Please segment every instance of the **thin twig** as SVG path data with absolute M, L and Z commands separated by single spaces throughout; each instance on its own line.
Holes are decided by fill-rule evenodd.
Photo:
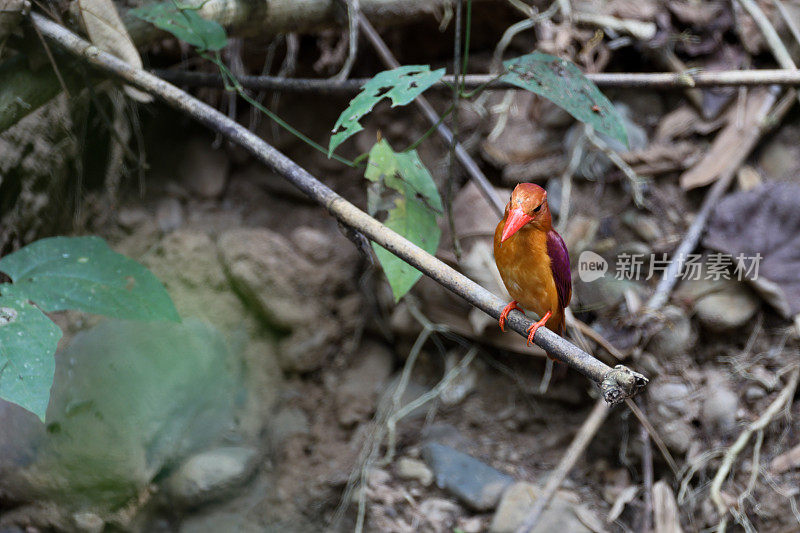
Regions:
M 346 7 L 348 22 L 348 55 L 342 67 L 338 73 L 331 78 L 334 80 L 343 80 L 348 78 L 356 59 L 358 50 L 359 24 L 358 20 L 360 11 L 359 0 L 340 0 Z
M 421 110 L 431 124 L 438 124 L 437 131 L 447 145 L 454 144 L 455 155 L 499 217 L 503 215 L 504 204 L 491 184 L 476 163 L 460 143 L 456 141 L 452 132 L 443 124 L 434 109 L 423 96 L 419 96 L 415 99 L 415 103 Z M 393 69 L 399 67 L 400 65 L 378 33 L 362 13 L 359 20 L 362 31 L 378 53 L 385 65 Z
M 650 437 L 656 445 L 665 460 L 675 476 L 680 478 L 680 472 L 674 459 L 671 455 L 665 443 L 655 428 L 650 422 L 642 410 L 638 407 L 634 401 L 630 400 L 626 400 L 626 404 L 640 423 L 647 431 Z
M 722 484 L 727 477 L 735 460 L 747 444 L 753 434 L 766 428 L 769 424 L 791 400 L 797 387 L 800 374 L 800 367 L 795 367 L 790 376 L 787 384 L 783 389 L 757 420 L 752 423 L 742 432 L 734 443 L 726 452 L 721 465 L 712 482 L 710 489 L 710 497 L 721 516 L 717 529 L 718 533 L 724 533 L 727 526 L 728 512 L 728 507 L 723 500 L 721 494 Z
M 265 141 L 213 108 L 172 85 L 107 53 L 101 51 L 62 26 L 34 13 L 30 18 L 45 37 L 58 44 L 67 51 L 96 67 L 159 98 L 172 107 L 186 114 L 215 131 L 221 132 L 232 141 L 249 151 L 253 156 L 289 181 L 307 195 L 324 207 L 345 226 L 353 228 L 402 259 L 443 286 L 494 318 L 499 318 L 506 302 L 385 226 L 346 200 Z M 611 368 L 558 335 L 545 328 L 538 328 L 533 342 L 558 359 L 599 384 L 604 398 L 610 403 L 617 403 L 635 395 L 647 385 L 648 379 L 622 365 Z M 507 325 L 521 335 L 527 335 L 527 329 L 534 323 L 521 312 L 514 311 L 508 316 Z
M 521 526 L 517 529 L 517 533 L 528 533 L 533 530 L 558 489 L 563 482 L 566 476 L 580 457 L 596 433 L 602 425 L 610 410 L 608 405 L 601 399 L 596 402 L 592 410 L 573 439 L 556 468 L 549 476 L 541 493 L 534 503 L 532 508 L 527 515 Z
M 786 47 L 783 43 L 774 27 L 758 5 L 752 0 L 737 0 L 748 13 L 752 17 L 762 34 L 778 64 L 785 69 L 796 72 L 797 68 Z M 800 100 L 800 93 L 797 98 Z
M 653 468 L 653 459 L 652 448 L 648 431 L 644 424 L 640 424 L 640 437 L 642 441 L 642 463 L 644 494 L 644 507 L 642 513 L 642 518 L 640 531 L 649 532 L 652 526 L 653 500 L 653 483 L 654 479 Z M 640 396 L 636 402 L 644 413 L 643 403 Z
M 692 69 L 678 73 L 585 73 L 586 78 L 602 88 L 669 90 L 673 89 L 722 87 L 779 85 L 784 86 L 800 86 L 800 71 L 773 69 L 703 72 Z M 298 78 L 290 79 L 273 76 L 244 76 L 238 79 L 244 88 L 290 92 L 322 94 L 352 94 L 359 91 L 369 78 L 342 80 L 311 78 Z M 176 85 L 225 87 L 220 75 L 210 73 L 155 69 L 154 74 Z M 462 77 L 464 88 L 470 91 L 485 85 L 488 90 L 524 90 L 502 80 L 492 80 L 497 75 L 489 74 L 469 74 Z M 433 85 L 431 89 L 451 90 L 456 81 L 454 75 L 445 75 L 439 83 Z

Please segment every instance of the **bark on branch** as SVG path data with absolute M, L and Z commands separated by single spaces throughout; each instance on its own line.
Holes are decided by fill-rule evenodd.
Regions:
M 134 68 L 115 57 L 101 51 L 65 28 L 37 14 L 31 14 L 32 22 L 44 36 L 72 54 L 127 83 L 151 94 L 243 147 L 259 160 L 292 183 L 307 195 L 323 206 L 344 225 L 355 229 L 387 249 L 442 285 L 493 317 L 498 318 L 506 302 L 388 228 L 340 196 L 287 157 L 253 133 L 213 108 L 174 86 L 145 71 Z M 533 341 L 562 361 L 597 383 L 608 403 L 617 403 L 636 394 L 646 386 L 649 379 L 622 366 L 611 368 L 556 334 L 544 328 L 539 328 Z M 507 321 L 509 327 L 524 336 L 532 322 L 520 313 L 513 313 Z

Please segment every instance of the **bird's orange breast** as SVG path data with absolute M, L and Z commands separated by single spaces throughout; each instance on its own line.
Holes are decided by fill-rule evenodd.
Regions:
M 504 242 L 499 242 L 505 222 L 503 218 L 496 228 L 494 240 L 494 254 L 496 263 L 502 279 L 511 297 L 524 308 L 532 311 L 541 317 L 549 310 L 554 316 L 547 324 L 548 329 L 561 333 L 559 325 L 563 323 L 563 309 L 559 307 L 558 293 L 551 269 L 550 258 L 547 252 L 547 233 L 532 226 L 525 226 Z

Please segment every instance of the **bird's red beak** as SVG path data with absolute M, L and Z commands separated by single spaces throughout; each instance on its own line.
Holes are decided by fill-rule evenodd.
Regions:
M 523 209 L 518 207 L 510 210 L 504 227 L 500 241 L 501 243 L 508 239 L 526 224 L 534 218 L 524 213 Z

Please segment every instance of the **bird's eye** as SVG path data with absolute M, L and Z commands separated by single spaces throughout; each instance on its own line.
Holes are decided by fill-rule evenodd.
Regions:
M 533 209 L 533 211 L 534 213 L 539 212 L 539 211 L 541 208 L 543 204 L 540 204 L 540 205 Z

